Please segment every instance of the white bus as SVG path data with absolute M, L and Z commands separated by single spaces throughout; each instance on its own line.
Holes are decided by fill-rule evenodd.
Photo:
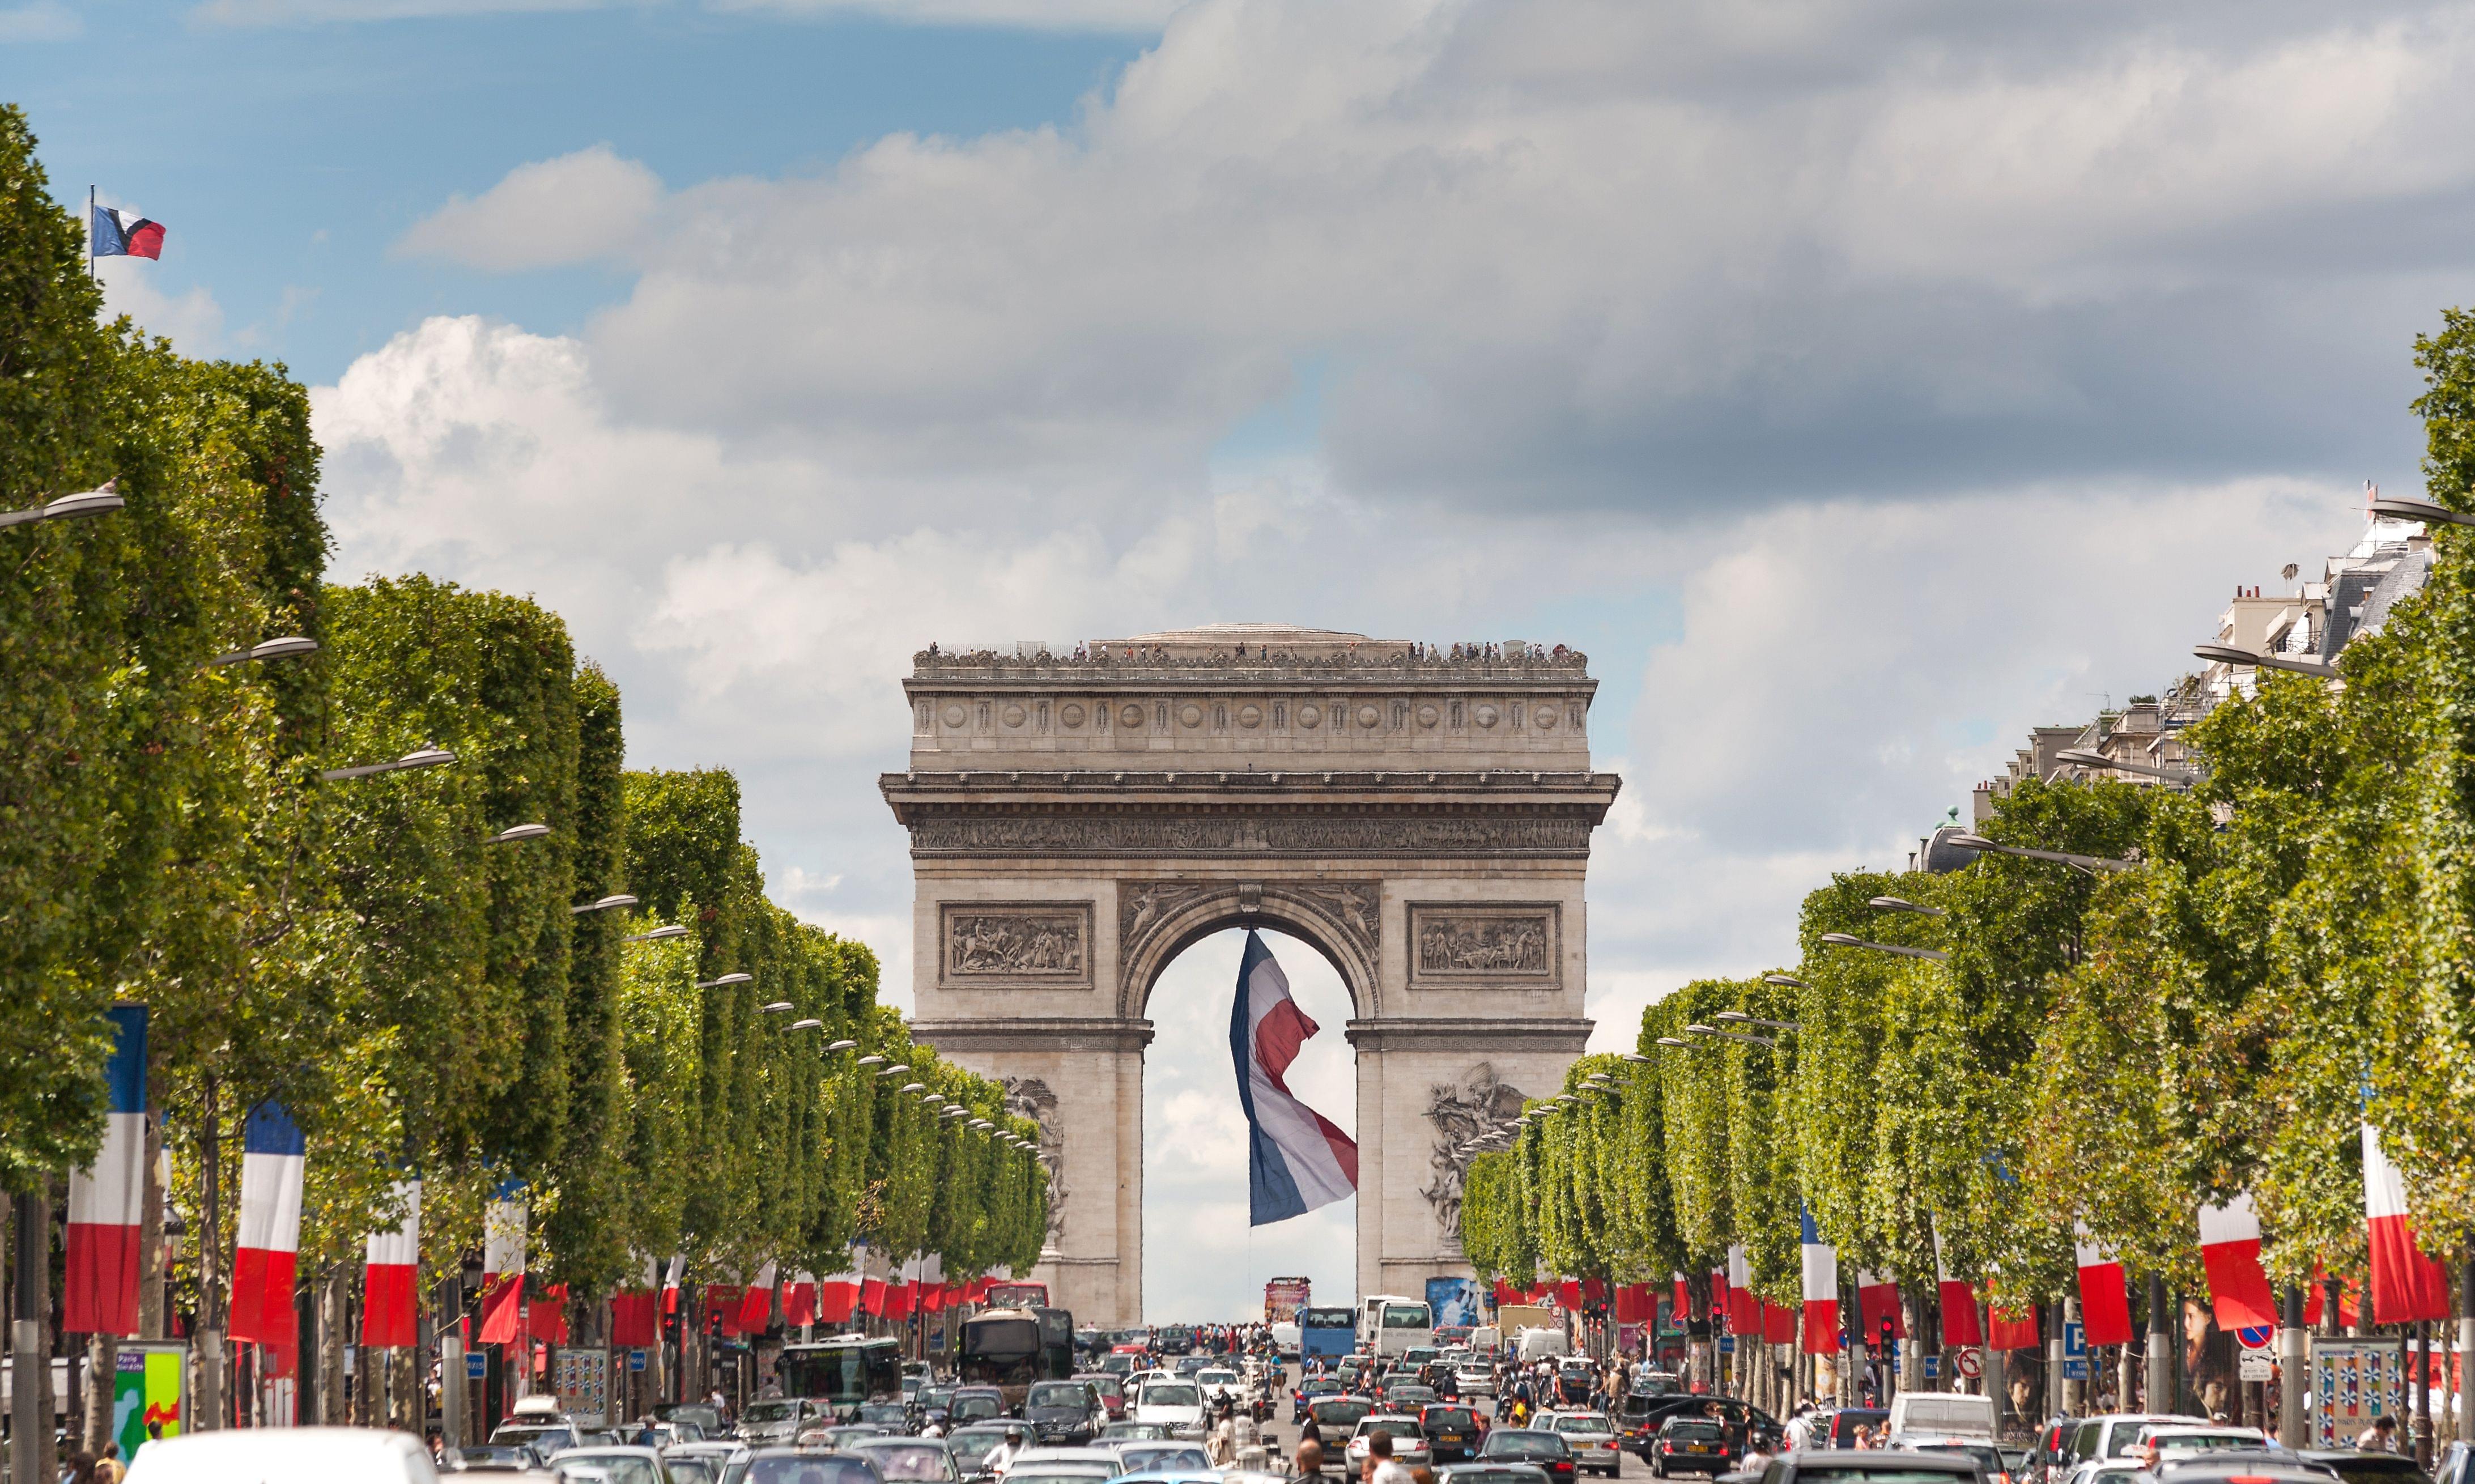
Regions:
M 1381 1356 L 1396 1357 L 1414 1348 L 1431 1348 L 1434 1344 L 1432 1310 L 1424 1300 L 1401 1296 L 1376 1295 L 1360 1300 L 1360 1341 L 1369 1352 Z

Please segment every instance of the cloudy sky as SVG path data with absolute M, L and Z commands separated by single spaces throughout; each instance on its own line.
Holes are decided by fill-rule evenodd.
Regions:
M 2036 723 L 2077 718 L 2178 675 L 2232 589 L 2352 544 L 2365 481 L 2417 487 L 2412 338 L 2467 298 L 2475 160 L 2475 7 L 2242 0 L 1993 8 L 1969 0 L 208 0 L 0 3 L 0 77 L 32 112 L 54 184 L 168 223 L 164 260 L 103 265 L 111 303 L 195 353 L 281 357 L 314 385 L 340 575 L 419 569 L 547 600 L 625 684 L 634 764 L 735 767 L 779 899 L 878 948 L 907 1000 L 905 844 L 872 788 L 907 741 L 898 679 L 921 645 L 1110 636 L 1213 620 L 1287 620 L 1405 638 L 1562 640 L 1593 656 L 1595 754 L 1628 783 L 1592 863 L 1590 971 L 1601 1043 L 1626 1042 L 1643 1003 L 1695 974 L 1759 969 L 1788 951 L 1795 900 L 1837 867 L 1891 864 Z M 1149 1122 L 1149 1306 L 1155 1318 L 1240 1316 L 1272 1273 L 1311 1272 L 1328 1299 L 1351 1282 L 1347 1207 L 1251 1235 L 1223 1028 L 1238 946 L 1226 937 L 1190 952 L 1157 1000 Z M 1350 1117 L 1345 998 L 1311 953 L 1282 954 L 1324 1035 L 1300 1080 L 1336 1119 Z

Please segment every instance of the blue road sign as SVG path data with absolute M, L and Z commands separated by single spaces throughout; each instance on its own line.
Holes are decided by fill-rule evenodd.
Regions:
M 2235 1333 L 2242 1348 L 2249 1350 L 2261 1350 L 2268 1347 L 2274 1337 L 2274 1327 L 2266 1326 L 2240 1326 Z
M 1734 1335 L 1721 1335 L 1716 1343 L 1720 1353 L 1733 1353 L 1736 1348 Z
M 487 1356 L 485 1352 L 475 1350 L 465 1354 L 465 1373 L 468 1379 L 476 1380 L 486 1379 L 487 1372 Z
M 648 1363 L 648 1351 L 643 1349 L 631 1349 L 627 1354 L 627 1370 L 632 1373 L 641 1373 L 646 1371 Z
M 2087 1358 L 2071 1359 L 2067 1358 L 2064 1364 L 2064 1377 L 2068 1380 L 2087 1380 L 2090 1375 L 2089 1364 Z
M 2077 1360 L 2085 1362 L 2088 1352 L 2084 1324 L 2071 1321 L 2064 1326 L 2064 1354 L 2067 1361 Z
M 1940 1373 L 1940 1355 L 1929 1352 L 1922 1356 L 1923 1375 L 1927 1380 L 1938 1379 Z

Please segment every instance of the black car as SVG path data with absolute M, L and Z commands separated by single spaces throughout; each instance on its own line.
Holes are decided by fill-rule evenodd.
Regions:
M 1090 1442 L 1107 1417 L 1095 1392 L 1088 1383 L 1068 1380 L 1035 1382 L 1028 1389 L 1022 1414 L 1036 1443 L 1044 1446 L 1081 1447 Z
M 1726 1425 L 1730 1454 L 1741 1456 L 1749 1450 L 1777 1451 L 1785 1432 L 1778 1421 L 1761 1409 L 1733 1398 L 1687 1395 L 1677 1395 L 1652 1399 L 1650 1404 L 1637 1412 L 1629 1406 L 1618 1423 L 1620 1433 L 1645 1462 L 1652 1462 L 1656 1435 L 1669 1418 L 1679 1416 L 1715 1417 Z
M 1668 1418 L 1660 1426 L 1647 1451 L 1654 1478 L 1668 1478 L 1679 1473 L 1698 1473 L 1713 1477 L 1728 1471 L 1735 1455 L 1730 1448 L 1724 1423 L 1716 1418 L 1680 1415 Z
M 1418 1413 L 1422 1430 L 1427 1434 L 1433 1460 L 1437 1463 L 1473 1458 L 1484 1432 L 1475 1409 L 1455 1404 L 1435 1403 L 1423 1406 Z
M 1164 1356 L 1185 1356 L 1193 1352 L 1195 1347 L 1191 1333 L 1182 1326 L 1170 1326 L 1159 1330 L 1153 1346 L 1156 1352 Z
M 1569 1444 L 1561 1435 L 1550 1430 L 1531 1428 L 1498 1428 L 1488 1434 L 1482 1444 L 1477 1456 L 1477 1462 L 1525 1464 L 1543 1472 L 1551 1484 L 1576 1484 L 1578 1465 Z
M 1438 1484 L 1552 1484 L 1548 1473 L 1535 1466 L 1506 1461 L 1474 1461 L 1438 1467 L 1434 1470 Z
M 2393 1453 L 2348 1448 L 2305 1448 L 2297 1451 L 2303 1461 L 2334 1472 L 2346 1484 L 2415 1484 L 2425 1477 L 2411 1453 Z

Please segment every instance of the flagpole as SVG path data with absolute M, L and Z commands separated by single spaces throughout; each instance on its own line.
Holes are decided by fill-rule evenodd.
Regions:
M 90 281 L 95 280 L 94 255 L 94 235 L 93 227 L 96 187 L 90 183 L 89 192 L 89 209 L 86 223 L 88 241 L 88 257 Z

